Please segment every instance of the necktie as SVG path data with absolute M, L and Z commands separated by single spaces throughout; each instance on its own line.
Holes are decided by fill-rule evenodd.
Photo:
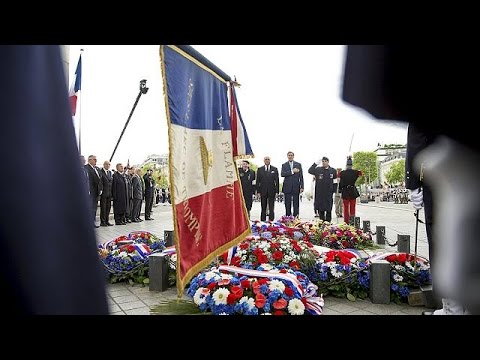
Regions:
M 267 172 L 271 171 L 270 170 L 269 166 L 267 166 Z

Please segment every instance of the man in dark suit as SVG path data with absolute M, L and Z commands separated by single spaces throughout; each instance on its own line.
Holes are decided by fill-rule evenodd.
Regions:
M 99 173 L 101 178 L 102 186 L 103 190 L 100 196 L 100 216 L 101 226 L 113 226 L 113 224 L 109 223 L 109 214 L 111 209 L 112 195 L 112 189 L 113 175 L 110 169 L 110 161 L 105 161 L 102 168 Z
M 154 220 L 151 216 L 152 209 L 154 197 L 155 182 L 152 175 L 153 174 L 153 170 L 152 169 L 148 169 L 146 174 L 143 176 L 145 187 L 145 220 Z
M 255 191 L 255 187 L 254 182 L 256 178 L 254 171 L 249 168 L 250 164 L 248 160 L 243 160 L 241 169 L 239 167 L 239 174 L 242 187 L 243 196 L 244 196 L 245 203 L 249 218 L 250 218 L 250 213 L 252 206 L 253 200 L 253 196 Z
M 119 163 L 115 166 L 117 171 L 113 174 L 112 188 L 113 208 L 115 223 L 115 225 L 126 225 L 127 198 L 126 185 L 124 170 L 123 164 Z
M 256 181 L 257 193 L 260 194 L 261 200 L 261 221 L 266 221 L 266 212 L 267 204 L 268 202 L 269 214 L 269 220 L 274 221 L 274 208 L 276 195 L 279 193 L 279 176 L 278 169 L 275 167 L 270 165 L 270 157 L 266 156 L 264 159 L 264 163 L 265 165 L 258 168 L 257 171 Z
M 299 212 L 299 198 L 304 189 L 304 183 L 302 167 L 300 163 L 293 160 L 294 158 L 294 154 L 291 150 L 287 154 L 288 161 L 282 165 L 281 176 L 285 178 L 283 184 L 283 191 L 285 198 L 286 217 L 292 215 L 291 206 L 292 208 L 292 196 L 293 198 L 293 216 L 298 218 Z
M 98 228 L 99 226 L 95 224 L 97 207 L 98 205 L 98 199 L 102 192 L 103 187 L 102 182 L 100 178 L 99 170 L 96 165 L 97 159 L 95 155 L 90 155 L 88 158 L 88 164 L 85 165 L 85 169 L 87 170 L 89 177 L 89 187 L 93 213 L 94 227 Z
M 132 217 L 132 222 L 140 222 L 144 221 L 140 218 L 141 210 L 141 206 L 144 195 L 142 180 L 140 176 L 140 169 L 133 167 L 133 171 L 134 173 L 132 177 L 133 202 Z

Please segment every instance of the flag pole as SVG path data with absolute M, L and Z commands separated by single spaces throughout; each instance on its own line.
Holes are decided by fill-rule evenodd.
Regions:
M 79 116 L 79 131 L 78 129 L 79 135 L 79 144 L 78 142 L 79 150 L 80 155 L 81 153 L 81 121 L 82 111 L 81 111 L 83 99 L 83 95 L 81 95 L 80 96 Z M 80 57 L 82 56 L 84 49 L 82 49 L 84 48 L 80 49 Z M 81 94 L 81 92 L 79 93 Z M 83 67 L 83 64 L 82 65 Z

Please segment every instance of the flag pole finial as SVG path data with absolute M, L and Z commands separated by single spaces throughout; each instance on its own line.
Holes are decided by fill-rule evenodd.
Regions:
M 241 85 L 241 84 L 237 82 L 236 76 L 234 76 L 234 80 L 231 80 L 232 85 L 236 87 L 240 87 Z

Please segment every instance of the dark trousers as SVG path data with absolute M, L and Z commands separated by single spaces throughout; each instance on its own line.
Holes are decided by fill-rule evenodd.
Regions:
M 100 218 L 101 224 L 107 224 L 109 221 L 109 215 L 111 208 L 112 197 L 101 197 L 100 200 Z
M 262 193 L 261 198 L 261 221 L 266 221 L 266 212 L 267 204 L 268 202 L 269 214 L 269 220 L 274 221 L 274 211 L 275 199 L 275 195 L 263 195 Z
M 96 219 L 96 215 L 98 203 L 98 198 L 97 196 L 93 196 L 91 195 L 92 206 L 93 218 L 95 224 Z
M 132 219 L 133 220 L 140 218 L 141 209 L 142 199 L 133 199 Z
M 286 193 L 284 194 L 285 198 L 285 202 L 286 216 L 288 216 L 292 215 L 292 197 L 293 199 L 293 216 L 295 217 L 299 215 L 299 193 Z
M 153 192 L 151 193 L 146 193 L 145 196 L 145 218 L 150 218 L 152 208 L 153 204 L 153 200 L 154 196 Z
M 125 213 L 114 213 L 114 219 L 116 224 L 122 223 L 125 222 Z
M 331 211 L 319 211 L 319 215 L 320 219 L 324 221 L 331 222 Z

